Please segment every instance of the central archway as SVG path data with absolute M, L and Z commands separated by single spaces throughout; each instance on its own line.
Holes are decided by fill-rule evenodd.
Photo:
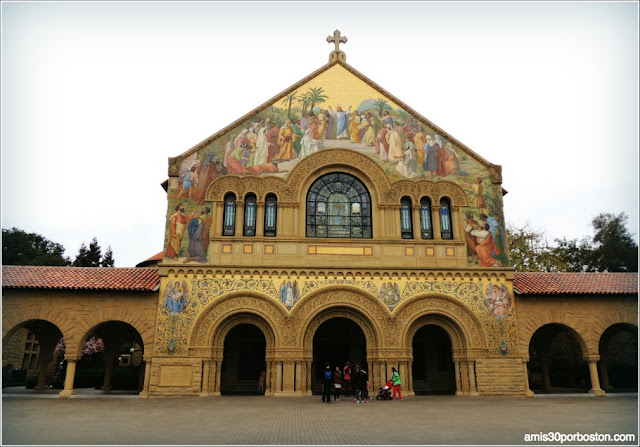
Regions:
M 221 394 L 234 395 L 257 395 L 261 394 L 258 383 L 262 371 L 266 371 L 266 339 L 261 329 L 251 323 L 243 323 L 235 326 L 227 333 L 224 342 L 223 361 L 221 367 Z
M 412 367 L 413 389 L 416 395 L 437 394 L 455 394 L 456 388 L 454 363 L 452 359 L 452 342 L 446 331 L 441 327 L 435 324 L 428 324 L 418 329 L 413 338 L 412 344 L 413 358 Z
M 367 346 L 365 334 L 359 325 L 347 318 L 341 317 L 335 317 L 327 320 L 318 327 L 313 337 L 313 350 L 312 373 L 315 380 L 313 390 L 314 394 L 322 394 L 322 384 L 321 375 L 327 362 L 329 363 L 333 372 L 337 366 L 342 369 L 348 360 L 353 365 L 357 364 L 366 369 L 367 355 Z

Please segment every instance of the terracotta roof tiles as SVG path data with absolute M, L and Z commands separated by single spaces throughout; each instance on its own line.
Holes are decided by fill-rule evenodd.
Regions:
M 638 273 L 534 273 L 515 273 L 514 286 L 516 293 L 523 295 L 553 295 L 586 294 L 590 295 L 597 294 L 638 294 Z
M 68 289 L 91 290 L 151 291 L 157 290 L 159 283 L 158 269 L 154 268 L 102 268 L 68 267 L 28 266 L 2 266 L 2 288 Z

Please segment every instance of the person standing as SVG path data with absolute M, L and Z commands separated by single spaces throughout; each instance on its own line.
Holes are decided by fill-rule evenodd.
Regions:
M 398 399 L 403 400 L 402 394 L 401 391 L 401 382 L 399 374 L 395 368 L 396 367 L 392 367 L 392 375 L 391 379 L 393 384 L 393 397 L 392 395 L 393 400 L 397 400 L 396 397 L 396 393 L 398 393 L 400 398 Z
M 347 397 L 350 395 L 351 387 L 351 377 L 352 371 L 350 363 L 350 361 L 347 361 L 346 364 L 343 369 L 343 381 L 345 397 Z
M 259 379 L 258 384 L 259 394 L 261 394 L 261 395 L 265 393 L 266 371 L 265 370 L 262 370 Z
M 353 386 L 355 390 L 355 403 L 362 403 L 364 399 L 364 390 L 366 387 L 366 381 L 367 379 L 366 372 L 360 370 L 359 365 L 355 364 L 355 372 L 352 380 Z
M 322 376 L 323 378 L 323 390 L 322 401 L 331 404 L 331 395 L 332 377 L 332 373 L 330 368 L 330 364 L 327 362 L 325 366 L 325 369 Z
M 335 388 L 334 401 L 339 401 L 341 387 L 342 387 L 343 380 L 341 371 L 339 366 L 336 366 L 333 378 L 334 388 Z

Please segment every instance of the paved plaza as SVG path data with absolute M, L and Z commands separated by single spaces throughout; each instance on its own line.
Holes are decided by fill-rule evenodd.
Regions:
M 612 396 L 600 398 L 581 396 L 558 396 L 539 398 L 429 396 L 408 396 L 402 401 L 372 401 L 367 404 L 357 404 L 346 398 L 330 404 L 321 403 L 320 396 L 285 398 L 246 396 L 140 399 L 133 395 L 118 395 L 110 396 L 80 393 L 69 399 L 57 399 L 54 392 L 37 395 L 32 393 L 14 394 L 4 392 L 2 402 L 2 445 L 55 445 L 293 445 L 468 445 L 489 444 L 554 445 L 560 442 L 524 442 L 524 434 L 541 432 L 618 434 L 633 433 L 638 440 L 638 395 Z M 637 441 L 622 443 L 606 443 L 610 445 L 638 445 Z M 585 442 L 568 444 L 603 444 Z

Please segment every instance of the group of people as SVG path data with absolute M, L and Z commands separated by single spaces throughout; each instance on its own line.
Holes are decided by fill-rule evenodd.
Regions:
M 467 245 L 467 256 L 478 258 L 479 266 L 484 267 L 501 266 L 505 265 L 497 258 L 504 252 L 504 232 L 502 227 L 495 217 L 490 217 L 483 213 L 479 215 L 479 223 L 475 218 L 472 212 L 468 211 L 464 220 L 464 228 Z
M 344 390 L 344 396 L 348 398 L 353 390 L 355 403 L 370 403 L 370 383 L 367 372 L 364 368 L 360 368 L 359 364 L 355 364 L 353 368 L 348 360 L 344 367 L 336 366 L 332 372 L 330 362 L 326 363 L 321 379 L 323 387 L 322 402 L 331 403 L 332 397 L 335 403 L 340 400 L 340 396 L 341 390 Z M 400 400 L 403 400 L 400 387 L 401 383 L 400 377 L 396 369 L 392 367 L 392 376 L 390 380 L 393 385 L 393 399 L 396 400 L 396 394 L 398 394 Z
M 183 263 L 194 261 L 201 263 L 207 262 L 207 252 L 209 241 L 209 234 L 212 222 L 211 209 L 208 207 L 204 207 L 200 210 L 196 209 L 188 215 L 186 215 L 184 205 L 181 203 L 174 208 L 175 213 L 170 217 L 169 222 L 170 230 L 168 243 L 164 255 L 175 260 L 181 255 L 181 247 L 185 232 L 188 236 L 188 242 L 187 252 L 188 256 L 184 259 Z

